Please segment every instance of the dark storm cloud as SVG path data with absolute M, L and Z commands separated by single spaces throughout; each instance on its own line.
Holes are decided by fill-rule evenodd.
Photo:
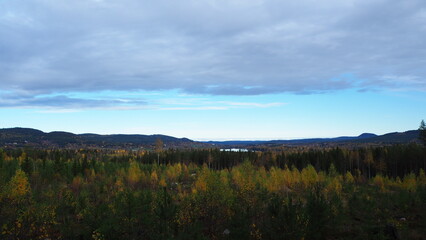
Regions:
M 126 0 L 82 1 L 44 0 L 7 0 L 0 2 L 0 91 L 23 92 L 34 95 L 67 92 L 87 92 L 105 90 L 157 90 L 180 89 L 189 93 L 202 93 L 218 95 L 250 95 L 285 92 L 296 93 L 319 93 L 351 88 L 363 89 L 416 90 L 426 91 L 426 0 L 392 1 L 388 0 L 318 1 L 307 0 L 297 1 L 259 0 L 251 1 L 235 0 L 231 1 L 219 0 L 146 1 Z M 35 104 L 49 104 L 49 99 L 33 99 Z

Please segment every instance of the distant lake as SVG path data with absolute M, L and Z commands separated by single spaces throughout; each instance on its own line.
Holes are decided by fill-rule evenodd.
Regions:
M 248 152 L 248 149 L 235 148 L 231 148 L 229 149 L 220 149 L 220 151 L 231 152 Z

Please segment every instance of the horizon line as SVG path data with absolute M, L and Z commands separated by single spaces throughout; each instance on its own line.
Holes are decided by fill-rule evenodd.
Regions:
M 136 133 L 103 133 L 105 134 L 89 132 L 79 133 L 68 131 L 59 130 L 51 131 L 44 131 L 39 129 L 27 127 L 9 127 L 7 128 L 1 128 L 1 130 L 10 129 L 28 129 L 37 130 L 46 133 L 60 132 L 69 133 L 77 135 L 83 135 L 87 134 L 102 135 L 106 136 L 109 135 L 139 135 L 152 136 L 159 135 L 172 137 L 180 139 L 186 138 L 187 139 L 198 142 L 232 142 L 236 141 L 247 142 L 254 142 L 265 141 L 263 142 L 272 141 L 290 141 L 295 140 L 318 139 L 330 139 L 344 137 L 358 137 L 364 134 L 373 134 L 377 136 L 383 135 L 391 133 L 401 133 L 409 131 L 417 130 L 418 129 L 413 129 L 400 132 L 396 131 L 392 132 L 388 132 L 383 134 L 379 134 L 368 132 L 364 132 L 360 134 L 356 135 L 344 135 L 328 137 L 321 136 L 317 137 L 306 137 L 284 138 L 238 138 L 201 138 L 179 137 L 175 136 L 161 133 L 150 134 Z

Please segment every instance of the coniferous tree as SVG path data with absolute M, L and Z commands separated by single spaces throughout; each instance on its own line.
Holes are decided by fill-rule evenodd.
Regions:
M 157 138 L 155 146 L 155 150 L 157 154 L 157 163 L 159 166 L 160 162 L 160 155 L 163 151 L 163 145 L 164 145 L 162 140 L 159 138 Z
M 22 163 L 21 165 L 21 169 L 25 172 L 27 176 L 30 176 L 32 172 L 33 169 L 32 164 L 29 158 L 30 157 L 25 157 L 25 158 Z
M 426 125 L 423 119 L 421 122 L 418 130 L 420 131 L 419 135 L 419 139 L 422 141 L 425 146 L 426 146 Z

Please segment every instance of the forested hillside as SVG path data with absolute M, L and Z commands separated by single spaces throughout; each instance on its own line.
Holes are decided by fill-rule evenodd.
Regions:
M 27 128 L 8 128 L 4 129 L 0 129 L 0 147 L 15 147 L 60 148 L 71 148 L 75 149 L 84 148 L 135 149 L 133 148 L 153 149 L 157 140 L 161 140 L 169 148 L 187 148 L 237 147 L 248 148 L 253 150 L 265 148 L 269 149 L 274 148 L 280 148 L 284 146 L 318 146 L 322 147 L 373 146 L 378 146 L 398 144 L 420 143 L 418 130 L 390 133 L 382 135 L 377 135 L 369 133 L 365 133 L 355 137 L 318 138 L 306 139 L 282 140 L 260 141 L 214 141 L 204 142 L 194 141 L 187 138 L 178 138 L 164 135 L 116 134 L 107 135 L 93 134 L 75 134 L 67 132 L 57 131 L 46 133 L 39 130 Z
M 426 234 L 426 177 L 424 171 L 426 159 L 425 148 L 416 144 L 384 147 L 352 149 L 320 149 L 316 150 L 296 149 L 279 152 L 274 151 L 258 152 L 224 152 L 217 150 L 172 150 L 152 152 L 147 151 L 6 149 L 0 150 L 0 222 L 2 239 L 422 239 Z
M 198 143 L 186 138 L 179 138 L 163 135 L 141 135 L 135 134 L 131 135 L 121 134 L 104 135 L 94 134 L 75 134 L 67 132 L 57 131 L 46 133 L 35 129 L 25 128 L 9 128 L 7 129 L 0 129 L 0 146 L 17 147 L 57 148 L 75 148 L 73 149 L 83 148 L 152 148 L 155 144 L 157 140 L 160 140 L 169 147 L 174 148 L 194 148 L 207 145 L 202 143 Z

